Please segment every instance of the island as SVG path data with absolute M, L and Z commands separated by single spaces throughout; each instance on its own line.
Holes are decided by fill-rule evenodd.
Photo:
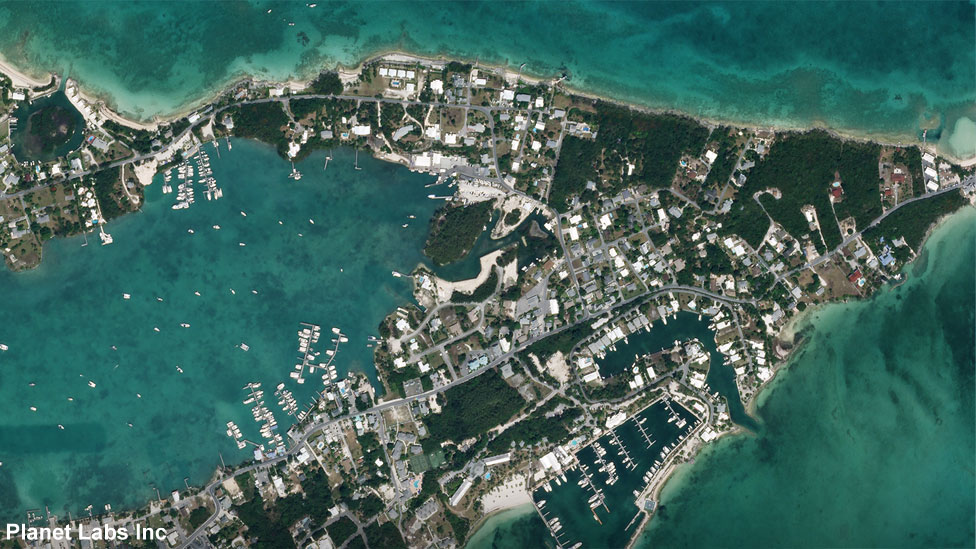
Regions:
M 354 69 L 323 72 L 309 82 L 281 83 L 244 79 L 184 116 L 150 122 L 126 120 L 69 80 L 33 85 L 14 73 L 0 79 L 0 245 L 8 269 L 25 271 L 41 264 L 45 240 L 85 234 L 112 245 L 111 220 L 139 210 L 153 181 L 177 196 L 173 209 L 192 208 L 199 187 L 210 201 L 222 198 L 222 189 L 209 173 L 208 149 L 232 146 L 232 138 L 266 142 L 294 166 L 282 179 L 303 177 L 294 165 L 315 151 L 347 147 L 434 176 L 453 190 L 430 221 L 425 253 L 434 266 L 453 264 L 472 254 L 480 238 L 499 244 L 479 259 L 477 277 L 447 281 L 426 265 L 393 276 L 410 277 L 416 304 L 403 304 L 381 322 L 372 341 L 380 388 L 359 374 L 329 382 L 312 408 L 295 415 L 284 436 L 269 431 L 246 464 L 220 467 L 206 484 L 164 494 L 140 509 L 92 510 L 82 518 L 32 512 L 14 538 L 27 542 L 70 532 L 66 547 L 86 538 L 146 547 L 461 547 L 485 517 L 512 506 L 531 502 L 560 547 L 591 546 L 595 523 L 604 544 L 627 547 L 656 509 L 661 489 L 676 465 L 692 460 L 703 446 L 730 432 L 752 429 L 755 397 L 802 342 L 793 329 L 798 318 L 825 302 L 863 298 L 899 280 L 938 220 L 976 200 L 976 176 L 972 164 L 941 156 L 932 146 L 866 142 L 821 129 L 786 131 L 760 126 L 738 126 L 645 109 L 575 92 L 563 74 L 545 81 L 484 64 L 391 53 L 370 59 Z M 305 360 L 295 378 L 300 384 L 322 329 L 308 324 L 298 333 Z M 249 386 L 257 417 L 263 414 L 262 388 Z M 25 124 L 29 140 L 17 147 L 9 136 Z M 297 410 L 281 385 L 274 395 Z M 336 327 L 333 340 L 337 350 L 345 337 Z M 231 421 L 226 435 L 241 439 Z

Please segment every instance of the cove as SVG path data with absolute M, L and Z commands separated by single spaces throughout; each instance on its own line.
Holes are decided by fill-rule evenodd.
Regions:
M 95 237 L 48 241 L 40 268 L 25 273 L 0 272 L 5 298 L 0 311 L 0 340 L 10 348 L 0 355 L 0 398 L 4 403 L 0 437 L 0 520 L 20 520 L 27 509 L 79 512 L 91 503 L 97 512 L 108 502 L 117 510 L 141 505 L 160 492 L 205 481 L 222 459 L 229 465 L 252 457 L 224 434 L 226 421 L 235 421 L 252 440 L 259 437 L 240 388 L 253 380 L 271 388 L 284 381 L 303 407 L 318 387 L 313 383 L 297 386 L 287 377 L 295 362 L 299 321 L 339 327 L 350 337 L 336 358 L 340 374 L 355 370 L 376 379 L 368 336 L 375 335 L 380 320 L 397 306 L 412 301 L 409 281 L 392 277 L 391 271 L 410 272 L 423 258 L 421 250 L 436 202 L 426 198 L 432 178 L 362 155 L 355 171 L 352 150 L 337 150 L 324 172 L 324 150 L 297 164 L 305 176 L 297 182 L 286 177 L 292 167 L 265 144 L 234 139 L 230 152 L 222 140 L 219 155 L 207 144 L 214 175 L 225 196 L 214 202 L 200 198 L 187 210 L 171 210 L 176 195 L 161 193 L 162 175 L 147 189 L 144 209 L 109 223 L 115 243 L 101 247 Z M 276 410 L 283 431 L 292 419 Z
M 491 238 L 491 232 L 501 219 L 498 210 L 494 210 L 492 219 L 487 225 L 485 229 L 478 237 L 469 252 L 461 260 L 445 265 L 435 265 L 430 269 L 440 278 L 453 281 L 464 280 L 477 277 L 480 271 L 480 258 L 497 250 L 502 249 L 519 242 L 523 238 L 534 238 L 528 236 L 530 226 L 534 222 L 541 233 L 545 234 L 547 238 L 556 238 L 543 225 L 548 221 L 541 213 L 535 212 L 524 218 L 516 228 L 506 235 L 497 239 Z M 518 257 L 518 265 L 520 269 L 538 258 L 529 253 L 520 253 Z

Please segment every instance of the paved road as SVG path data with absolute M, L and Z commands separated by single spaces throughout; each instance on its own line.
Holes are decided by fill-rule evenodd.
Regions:
M 443 386 L 409 397 L 396 399 L 378 404 L 362 412 L 351 413 L 307 426 L 302 430 L 302 434 L 285 454 L 259 463 L 251 463 L 215 480 L 205 487 L 205 491 L 211 498 L 217 510 L 196 530 L 181 541 L 179 547 L 184 547 L 191 542 L 213 524 L 219 514 L 219 503 L 215 494 L 216 487 L 225 479 L 235 477 L 260 468 L 276 464 L 296 454 L 309 439 L 328 427 L 342 421 L 361 415 L 381 412 L 388 409 L 431 397 L 475 378 L 489 371 L 493 370 L 536 342 L 571 328 L 589 319 L 588 316 L 579 322 L 561 327 L 552 331 L 529 338 L 523 345 L 500 356 L 483 368 L 460 377 Z M 670 285 L 635 297 L 616 306 L 615 310 L 640 299 L 654 297 L 671 292 L 686 292 L 728 303 L 753 303 L 753 301 L 725 297 L 700 288 L 678 285 Z M 601 315 L 610 311 L 600 311 Z
M 806 269 L 815 267 L 827 261 L 835 254 L 856 240 L 867 230 L 876 226 L 889 216 L 904 206 L 916 202 L 934 197 L 949 192 L 976 185 L 976 174 L 959 183 L 903 201 L 892 208 L 886 211 L 867 226 L 859 230 L 855 233 L 845 238 L 840 245 L 812 262 L 808 262 L 777 277 L 777 282 L 781 279 Z

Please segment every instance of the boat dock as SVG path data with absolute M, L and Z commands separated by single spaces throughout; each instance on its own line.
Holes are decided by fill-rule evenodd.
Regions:
M 537 510 L 560 547 L 585 546 L 625 547 L 638 530 L 649 510 L 644 495 L 649 484 L 658 481 L 662 462 L 672 457 L 679 445 L 700 422 L 691 412 L 676 403 L 659 399 L 622 423 L 604 432 L 596 439 L 580 447 L 562 447 L 565 452 L 572 452 L 570 459 L 561 459 L 562 468 L 551 471 L 533 490 L 532 494 Z

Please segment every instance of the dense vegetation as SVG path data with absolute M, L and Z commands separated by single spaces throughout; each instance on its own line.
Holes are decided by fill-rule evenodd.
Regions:
M 924 193 L 924 187 L 922 170 L 921 151 L 916 145 L 910 147 L 895 149 L 892 159 L 894 163 L 906 165 L 912 178 L 912 187 L 914 196 L 918 196 Z
M 765 193 L 760 199 L 769 215 L 795 237 L 800 238 L 811 231 L 800 208 L 808 203 L 815 207 L 825 243 L 830 250 L 840 244 L 842 238 L 831 208 L 829 189 L 837 171 L 843 184 L 844 194 L 843 201 L 835 206 L 839 220 L 852 215 L 861 228 L 881 213 L 877 168 L 881 146 L 871 143 L 844 142 L 822 131 L 813 131 L 808 133 L 786 135 L 771 147 L 770 153 L 752 169 L 726 222 L 726 228 L 742 236 L 753 248 L 759 245 L 768 227 L 763 210 L 752 197 L 757 192 L 771 188 L 778 188 L 783 196 L 778 200 Z M 819 238 L 812 241 L 823 251 Z
M 333 506 L 333 499 L 327 475 L 320 469 L 316 468 L 306 474 L 306 479 L 302 484 L 303 494 L 292 494 L 277 500 L 274 509 L 282 523 L 287 526 L 291 526 L 308 515 L 313 526 L 317 527 L 325 522 L 328 517 L 328 509 Z
M 463 541 L 466 540 L 470 527 L 470 522 L 466 519 L 455 514 L 448 509 L 445 509 L 444 512 L 447 519 L 451 526 L 457 540 L 463 544 Z
M 498 275 L 496 270 L 493 268 L 485 281 L 481 284 L 470 294 L 458 291 L 454 291 L 450 299 L 451 302 L 458 303 L 480 302 L 486 300 L 494 294 L 498 281 Z
M 131 149 L 141 154 L 149 154 L 152 150 L 153 133 L 146 130 L 132 128 L 117 123 L 111 120 L 105 120 L 102 127 Z
M 558 443 L 569 437 L 570 433 L 569 428 L 576 419 L 582 415 L 582 411 L 577 408 L 565 410 L 557 416 L 547 418 L 544 411 L 538 410 L 501 433 L 488 444 L 488 451 L 493 454 L 502 453 L 508 451 L 512 445 L 523 442 L 527 445 L 533 445 L 545 439 L 551 443 Z
M 718 145 L 715 151 L 717 156 L 710 169 L 704 183 L 705 187 L 714 187 L 719 194 L 724 186 L 729 180 L 735 167 L 739 154 L 740 147 L 736 146 L 735 138 L 730 136 L 731 128 L 722 126 L 714 130 L 712 134 L 712 139 L 716 139 Z
M 513 209 L 506 214 L 504 218 L 504 224 L 508 226 L 514 225 L 521 219 L 522 213 L 520 209 Z
M 278 102 L 268 102 L 242 105 L 232 110 L 231 115 L 234 122 L 234 134 L 240 137 L 253 138 L 275 146 L 281 156 L 287 157 L 288 142 L 282 129 L 288 124 L 288 118 Z
M 375 493 L 369 493 L 366 497 L 355 500 L 355 509 L 360 517 L 364 520 L 369 520 L 380 514 L 384 509 L 384 503 Z
M 878 225 L 867 230 L 863 234 L 865 241 L 874 244 L 882 236 L 889 243 L 902 236 L 908 245 L 917 252 L 928 229 L 940 216 L 953 212 L 966 204 L 966 199 L 957 191 L 950 191 L 937 196 L 917 201 L 902 207 L 887 217 Z
M 309 83 L 309 91 L 315 94 L 324 95 L 338 95 L 342 93 L 343 89 L 343 85 L 337 73 L 335 72 L 323 72 L 314 80 Z
M 375 521 L 365 529 L 365 533 L 369 547 L 389 549 L 405 549 L 407 546 L 402 537 L 399 531 L 393 523 L 387 522 L 380 526 Z
M 189 515 L 188 520 L 191 530 L 195 530 L 209 518 L 211 514 L 206 507 L 202 506 L 194 509 Z
M 545 362 L 549 357 L 557 352 L 562 352 L 565 356 L 572 350 L 576 343 L 590 336 L 593 331 L 587 323 L 581 323 L 534 343 L 525 349 L 524 353 L 536 355 L 540 361 Z
M 599 191 L 612 195 L 629 186 L 645 185 L 651 188 L 669 188 L 677 169 L 679 158 L 686 153 L 697 156 L 704 147 L 709 131 L 693 119 L 667 114 L 652 114 L 609 103 L 597 103 L 596 121 L 598 128 L 595 142 L 569 137 L 565 139 L 553 179 L 549 202 L 558 210 L 566 211 L 566 199 L 578 194 L 585 203 L 594 197 L 594 193 L 585 190 L 586 181 L 596 180 L 597 173 L 607 175 L 607 182 Z M 627 162 L 635 165 L 633 173 L 627 177 Z
M 458 261 L 468 253 L 490 219 L 492 208 L 492 201 L 485 201 L 466 206 L 447 206 L 436 213 L 431 221 L 427 243 L 423 252 L 438 265 L 442 265 Z
M 129 210 L 124 206 L 129 204 L 128 200 L 116 186 L 120 180 L 120 168 L 112 168 L 96 172 L 93 177 L 93 189 L 100 207 L 102 214 L 106 220 L 110 220 L 120 216 Z
M 575 195 L 580 196 L 584 201 L 590 198 L 585 192 L 586 183 L 596 179 L 597 174 L 595 166 L 599 149 L 595 142 L 571 136 L 566 136 L 563 141 L 559 159 L 554 174 L 549 197 L 549 202 L 557 211 L 564 212 L 568 210 L 568 200 Z
M 251 541 L 251 547 L 258 549 L 293 549 L 295 545 L 287 526 L 276 517 L 263 510 L 263 500 L 260 495 L 256 495 L 253 499 L 234 507 L 238 517 L 248 527 L 248 537 Z
M 513 417 L 526 403 L 519 393 L 505 382 L 497 371 L 491 371 L 476 377 L 462 384 L 455 386 L 443 393 L 446 401 L 440 414 L 433 414 L 427 417 L 427 425 L 431 438 L 436 441 L 452 440 L 458 442 L 480 435 Z
M 289 102 L 289 107 L 296 121 L 301 121 L 313 113 L 319 112 L 332 100 L 324 99 L 301 99 L 298 97 L 293 97 Z
M 325 528 L 336 547 L 339 547 L 346 540 L 356 532 L 357 528 L 354 522 L 350 518 L 343 516 Z

